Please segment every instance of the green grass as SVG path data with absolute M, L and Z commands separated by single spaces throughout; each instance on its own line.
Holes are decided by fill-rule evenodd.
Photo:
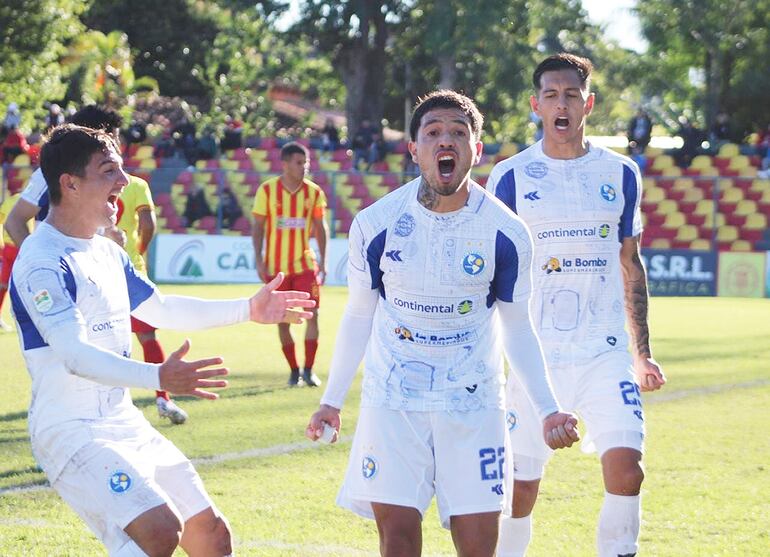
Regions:
M 651 324 L 656 358 L 663 364 L 669 382 L 663 391 L 645 396 L 648 429 L 641 556 L 760 556 L 768 554 L 770 513 L 770 437 L 764 427 L 770 405 L 770 300 L 653 298 Z M 233 525 L 239 556 L 377 555 L 376 526 L 333 505 L 347 462 L 349 440 L 332 447 L 302 445 L 300 449 L 275 456 L 243 457 L 197 465 L 211 495 Z M 308 416 L 317 406 L 320 390 L 286 388 L 287 371 L 274 328 L 247 324 L 206 332 L 182 333 L 162 331 L 159 337 L 168 352 L 188 337 L 193 340 L 192 357 L 222 354 L 232 373 L 229 387 L 216 402 L 181 399 L 191 418 L 187 426 L 175 427 L 158 421 L 150 392 L 135 391 L 135 399 L 151 421 L 193 459 L 301 442 Z M 535 533 L 529 557 L 594 555 L 595 524 L 603 491 L 597 459 L 573 449 L 558 452 L 549 466 L 535 513 Z M 70 509 L 48 488 L 0 494 L 0 556 L 105 555 L 104 551 Z M 15 334 L 0 334 L 0 483 L 0 489 L 44 482 L 30 454 L 26 425 L 29 385 Z M 325 287 L 320 315 L 322 339 L 317 358 L 318 372 L 324 380 L 346 294 L 344 289 Z M 424 555 L 453 555 L 449 533 L 440 528 L 434 506 L 424 520 Z M 244 296 L 252 291 L 248 286 L 167 286 L 163 291 L 214 297 Z M 345 440 L 352 434 L 357 413 L 359 382 L 355 382 L 343 415 Z

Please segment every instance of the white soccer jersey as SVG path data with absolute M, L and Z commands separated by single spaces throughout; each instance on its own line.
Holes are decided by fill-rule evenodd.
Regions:
M 39 167 L 31 174 L 27 184 L 21 194 L 21 198 L 31 204 L 39 207 L 40 211 L 35 217 L 37 221 L 43 221 L 47 215 L 49 207 L 49 198 L 47 184 L 41 169 Z
M 497 299 L 504 302 L 527 301 L 531 292 L 531 239 L 523 222 L 477 184 L 473 183 L 467 205 L 453 213 L 435 213 L 424 208 L 418 200 L 419 177 L 356 215 L 349 234 L 350 254 L 348 281 L 380 292 L 364 363 L 365 372 L 362 393 L 362 405 L 417 411 L 466 410 L 502 407 L 501 385 L 504 381 L 500 329 L 495 310 Z
M 64 360 L 56 355 L 45 339 L 65 323 L 77 322 L 87 342 L 107 351 L 128 357 L 131 349 L 129 312 L 153 294 L 154 285 L 135 273 L 127 254 L 112 241 L 100 236 L 88 240 L 68 237 L 44 222 L 23 244 L 14 266 L 10 291 L 13 309 L 18 325 L 21 348 L 32 380 L 32 399 L 29 414 L 29 426 L 33 451 L 37 460 L 52 482 L 78 449 L 90 441 L 96 428 L 125 431 L 129 428 L 150 427 L 139 410 L 133 405 L 128 389 L 98 383 L 73 373 Z M 152 366 L 137 362 L 135 366 Z
M 550 366 L 563 366 L 587 361 L 605 352 L 627 350 L 628 339 L 625 329 L 624 290 L 619 252 L 622 240 L 640 234 L 642 230 L 640 207 L 642 181 L 638 167 L 632 160 L 607 149 L 591 145 L 587 154 L 577 159 L 557 160 L 544 155 L 541 141 L 517 155 L 500 162 L 494 168 L 487 183 L 487 189 L 521 217 L 531 229 L 534 245 L 532 316 Z

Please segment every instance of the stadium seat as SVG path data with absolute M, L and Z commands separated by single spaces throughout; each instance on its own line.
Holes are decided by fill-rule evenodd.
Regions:
M 757 206 L 756 202 L 749 200 L 744 199 L 738 202 L 734 211 L 735 215 L 743 216 L 747 216 L 753 214 L 757 212 Z
M 702 200 L 704 197 L 702 190 L 698 188 L 693 187 L 684 191 L 684 195 L 681 201 L 689 203 L 694 203 Z
M 738 145 L 730 143 L 726 143 L 721 146 L 718 153 L 718 156 L 727 158 L 735 156 L 740 154 L 739 147 Z
M 719 198 L 721 202 L 728 203 L 736 203 L 743 200 L 743 191 L 739 188 L 730 186 L 721 190 Z
M 153 158 L 154 153 L 154 149 L 152 145 L 139 145 L 136 149 L 132 156 L 137 159 L 142 160 L 146 159 Z
M 666 197 L 666 193 L 664 189 L 656 186 L 653 186 L 643 190 L 643 201 L 649 203 L 657 203 L 664 200 Z
M 661 174 L 664 176 L 682 176 L 682 169 L 677 166 L 671 166 L 665 168 L 661 170 Z
M 674 161 L 672 157 L 668 155 L 661 155 L 654 158 L 652 165 L 650 167 L 651 170 L 663 170 L 674 166 Z
M 676 235 L 675 240 L 679 241 L 683 241 L 690 242 L 698 238 L 698 230 L 694 225 L 685 224 L 679 228 Z
M 671 241 L 666 238 L 653 238 L 649 246 L 654 249 L 671 249 Z
M 708 213 L 703 216 L 705 217 L 703 225 L 705 228 L 710 229 L 714 227 L 723 227 L 726 223 L 726 219 L 724 214 L 718 213 L 715 215 L 711 212 Z
M 739 236 L 737 227 L 728 225 L 724 225 L 718 227 L 717 234 L 717 238 L 716 238 L 718 242 L 732 242 L 740 238 Z
M 683 191 L 691 190 L 695 187 L 695 183 L 693 179 L 688 177 L 679 177 L 681 178 L 676 178 L 673 182 L 672 188 L 675 190 L 685 190 Z
M 676 212 L 669 213 L 666 215 L 664 223 L 662 225 L 663 228 L 672 229 L 678 229 L 686 224 L 686 220 L 684 215 L 680 212 L 676 211 Z
M 698 250 L 707 251 L 711 249 L 711 241 L 704 239 L 694 239 L 690 244 L 689 249 L 694 250 Z
M 735 241 L 730 244 L 730 251 L 740 251 L 745 252 L 752 251 L 752 243 L 746 240 L 740 239 Z
M 30 166 L 31 162 L 29 155 L 22 153 L 15 156 L 13 160 L 13 166 L 24 167 Z
M 664 199 L 658 203 L 656 211 L 658 213 L 664 215 L 678 211 L 678 206 L 676 201 L 669 199 Z
M 746 215 L 746 220 L 743 227 L 747 230 L 757 230 L 764 231 L 768 226 L 768 218 L 764 214 L 758 213 L 755 213 Z

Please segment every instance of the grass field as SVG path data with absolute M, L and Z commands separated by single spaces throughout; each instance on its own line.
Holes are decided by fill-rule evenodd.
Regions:
M 663 391 L 645 397 L 648 434 L 640 556 L 770 556 L 770 435 L 763 425 L 770 415 L 770 300 L 653 298 L 650 321 L 656 358 L 664 365 L 669 382 Z M 181 400 L 191 419 L 185 426 L 172 426 L 157 419 L 151 392 L 135 391 L 135 401 L 153 423 L 195 461 L 210 493 L 233 525 L 238 555 L 272 556 L 378 555 L 377 535 L 374 524 L 335 507 L 334 501 L 344 470 L 357 413 L 359 381 L 355 383 L 343 414 L 343 441 L 335 446 L 319 446 L 303 441 L 303 430 L 322 393 L 314 388 L 290 389 L 285 386 L 287 373 L 274 328 L 247 324 L 214 331 L 186 334 L 164 331 L 159 335 L 167 351 L 175 349 L 186 336 L 193 340 L 192 357 L 222 354 L 232 371 L 230 387 L 217 402 Z M 71 510 L 48 488 L 9 489 L 45 484 L 29 450 L 26 415 L 30 392 L 15 333 L 0 334 L 0 531 L 0 556 L 104 556 L 105 552 Z M 574 449 L 559 452 L 550 464 L 535 513 L 535 533 L 529 557 L 593 555 L 595 524 L 603 492 L 597 458 Z M 324 380 L 345 298 L 345 289 L 326 287 L 323 292 L 321 319 L 322 342 L 315 366 Z M 439 527 L 434 506 L 424 520 L 424 555 L 453 555 L 449 533 Z M 241 286 L 167 286 L 163 291 L 214 297 L 246 296 L 252 288 Z

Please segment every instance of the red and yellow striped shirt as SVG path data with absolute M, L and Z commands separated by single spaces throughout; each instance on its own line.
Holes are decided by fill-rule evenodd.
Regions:
M 315 255 L 309 245 L 313 219 L 322 218 L 327 205 L 325 195 L 318 185 L 306 179 L 296 192 L 292 193 L 285 189 L 279 177 L 275 177 L 261 184 L 256 194 L 252 212 L 254 216 L 265 217 L 265 248 L 264 261 L 269 275 L 273 276 L 282 271 L 286 274 L 298 274 L 305 271 L 317 269 Z

